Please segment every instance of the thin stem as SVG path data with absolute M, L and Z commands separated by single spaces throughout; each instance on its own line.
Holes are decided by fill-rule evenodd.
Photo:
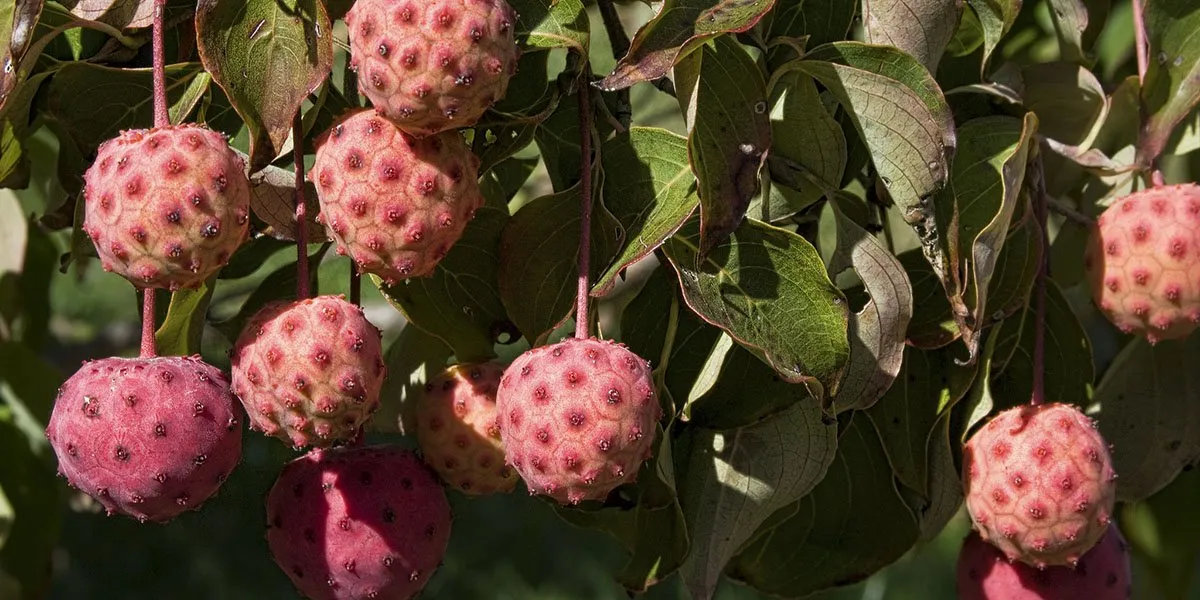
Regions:
M 155 309 L 156 290 L 153 288 L 146 288 L 142 290 L 143 298 L 142 330 L 141 334 L 140 355 L 143 358 L 149 358 L 157 356 L 155 333 L 156 326 Z
M 164 46 L 163 38 L 164 32 L 164 16 L 166 0 L 155 0 L 153 15 L 152 36 L 153 76 L 154 127 L 158 128 L 170 126 L 165 81 Z
M 592 204 L 592 117 L 591 88 L 588 81 L 590 68 L 583 68 L 583 80 L 578 92 L 581 157 L 581 180 L 580 184 L 581 206 L 581 215 L 580 244 L 578 254 L 578 278 L 575 338 L 588 339 L 590 330 L 589 311 L 590 236 Z
M 295 195 L 295 221 L 296 225 L 295 234 L 297 249 L 297 298 L 302 300 L 308 298 L 310 294 L 309 283 L 309 270 L 307 250 L 307 210 L 305 196 L 303 133 L 303 127 L 301 111 L 297 110 L 293 123 L 295 181 L 296 190 Z
M 1140 84 L 1144 85 L 1145 76 L 1148 69 L 1148 43 L 1146 37 L 1146 31 L 1144 19 L 1144 11 L 1143 2 L 1146 0 L 1132 0 L 1132 6 L 1135 34 L 1135 41 L 1138 75 Z
M 356 264 L 351 260 L 350 269 L 350 278 L 349 282 L 350 302 L 355 305 L 361 305 L 361 275 Z
M 1033 178 L 1033 190 L 1032 201 L 1035 221 L 1039 230 L 1039 241 L 1042 251 L 1041 260 L 1036 278 L 1035 297 L 1034 347 L 1033 352 L 1033 375 L 1031 404 L 1040 406 L 1045 400 L 1045 349 L 1046 293 L 1050 248 L 1047 227 L 1047 194 L 1045 186 L 1043 162 L 1039 153 L 1031 165 L 1030 174 Z
M 1095 223 L 1094 219 L 1068 205 L 1060 200 L 1051 198 L 1047 200 L 1047 206 L 1050 211 L 1058 214 L 1064 217 L 1069 221 L 1086 228 L 1091 228 Z
M 624 29 L 612 0 L 598 0 L 598 7 L 601 14 L 612 49 L 613 57 L 619 60 L 626 55 L 631 45 L 630 40 Z M 616 91 L 617 97 L 615 117 L 620 125 L 617 130 L 628 130 L 632 120 L 632 107 L 629 87 Z

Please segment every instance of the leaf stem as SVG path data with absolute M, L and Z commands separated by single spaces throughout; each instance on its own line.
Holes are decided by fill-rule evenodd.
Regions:
M 1045 186 L 1043 161 L 1039 151 L 1034 147 L 1035 156 L 1031 165 L 1029 176 L 1033 178 L 1032 195 L 1032 205 L 1034 216 L 1039 232 L 1039 244 L 1042 251 L 1036 280 L 1034 304 L 1035 313 L 1034 334 L 1032 391 L 1031 404 L 1039 405 L 1045 402 L 1045 359 L 1046 291 L 1049 265 L 1050 248 L 1047 227 L 1048 198 Z
M 584 57 L 583 80 L 577 93 L 579 105 L 579 124 L 581 155 L 581 178 L 580 182 L 581 212 L 580 246 L 578 252 L 578 277 L 575 338 L 588 339 L 590 330 L 589 309 L 589 292 L 590 242 L 592 203 L 592 106 L 591 101 L 590 70 Z
M 619 15 L 612 0 L 598 0 L 598 7 L 601 14 L 615 59 L 619 60 L 626 55 L 630 48 L 631 43 L 620 20 Z M 618 129 L 628 130 L 632 121 L 632 107 L 629 87 L 616 91 L 616 100 L 615 117 L 620 125 Z
M 152 40 L 152 53 L 153 67 L 152 71 L 153 83 L 154 125 L 157 128 L 170 126 L 165 80 L 164 47 L 163 37 L 164 33 L 164 16 L 166 0 L 155 0 L 153 11 Z
M 309 281 L 309 270 L 307 250 L 307 209 L 304 191 L 305 175 L 303 142 L 304 130 L 301 111 L 298 109 L 293 120 L 293 151 L 295 175 L 295 204 L 294 208 L 295 228 L 295 234 L 297 250 L 297 285 L 296 294 L 298 299 L 302 300 L 308 298 L 310 294 Z
M 140 357 L 145 358 L 151 358 L 157 356 L 157 352 L 155 335 L 156 323 L 155 313 L 156 309 L 155 305 L 156 291 L 154 288 L 145 288 L 141 290 L 143 295 L 142 326 L 140 348 Z

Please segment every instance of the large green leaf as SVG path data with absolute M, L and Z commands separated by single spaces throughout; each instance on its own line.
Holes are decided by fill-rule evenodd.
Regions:
M 1109 104 L 1104 87 L 1092 72 L 1079 65 L 1063 62 L 1051 62 L 1025 66 L 1021 71 L 1019 89 L 1024 105 L 1038 116 L 1038 132 L 1059 143 L 1087 149 L 1108 112 Z M 963 133 L 964 144 L 968 137 Z
M 768 159 L 773 182 L 787 186 L 782 193 L 792 207 L 801 208 L 814 202 L 831 191 L 839 188 L 847 165 L 847 143 L 840 125 L 829 113 L 812 78 L 798 71 L 794 63 L 774 73 L 770 90 L 772 107 L 771 119 L 772 145 Z M 750 216 L 766 221 L 768 217 L 752 210 Z M 766 207 L 769 215 L 777 212 L 777 206 Z M 769 201 L 760 197 L 761 202 Z
M 680 105 L 683 109 L 689 126 L 688 149 L 690 164 L 698 182 L 701 218 L 700 255 L 705 255 L 735 229 L 743 219 L 751 201 L 760 191 L 760 174 L 771 143 L 771 129 L 765 85 L 760 70 L 743 47 L 731 36 L 722 36 L 692 55 L 676 69 L 676 79 Z
M 662 129 L 641 127 L 632 127 L 627 134 L 617 135 L 602 146 L 602 169 L 609 174 L 602 190 L 603 202 L 626 231 L 623 248 L 593 285 L 592 294 L 601 296 L 608 291 L 627 267 L 651 253 L 679 229 L 698 204 L 695 178 L 689 166 L 686 139 Z
M 808 47 L 814 47 L 823 44 L 846 39 L 860 3 L 856 0 L 777 0 L 774 8 L 765 19 L 769 19 L 768 39 L 781 37 L 797 39 L 808 36 Z
M 665 76 L 676 63 L 711 38 L 727 32 L 742 32 L 752 28 L 773 6 L 776 0 L 666 0 L 655 16 L 638 31 L 626 56 L 619 61 L 610 74 L 598 83 L 601 88 L 610 91 L 629 87 L 638 82 L 652 80 Z
M 205 68 L 223 89 L 250 131 L 249 149 L 251 173 L 260 170 L 280 154 L 291 131 L 293 119 L 303 100 L 323 83 L 329 74 L 333 63 L 333 31 L 323 0 L 245 0 L 241 2 L 223 2 L 215 0 L 199 0 L 196 16 L 197 46 Z
M 215 287 L 215 278 L 193 290 L 179 290 L 171 293 L 171 298 L 165 318 L 155 334 L 158 353 L 165 356 L 189 356 L 201 353 L 201 341 L 208 309 Z
M 938 64 L 947 45 L 957 30 L 963 5 L 961 0 L 863 0 L 862 7 L 866 43 L 894 46 L 917 59 L 931 72 L 936 72 Z
M 581 186 L 577 184 L 568 190 L 537 198 L 524 205 L 510 218 L 501 235 L 499 271 L 499 293 L 507 313 L 518 330 L 534 345 L 544 342 L 547 335 L 570 315 L 575 305 L 579 270 L 577 258 L 580 239 Z M 616 252 L 623 233 L 620 226 L 601 204 L 593 202 L 591 230 L 590 276 L 593 281 Z M 603 185 L 603 177 L 593 177 L 593 183 L 598 187 Z
M 838 244 L 830 263 L 830 271 L 835 274 L 851 268 L 857 273 L 871 299 L 856 313 L 851 316 L 848 330 L 850 358 L 846 374 L 835 400 L 837 410 L 865 409 L 872 405 L 891 387 L 901 368 L 907 331 L 913 312 L 913 290 L 901 262 L 832 202 Z
M 414 326 L 405 325 L 394 342 L 386 349 L 384 357 L 387 373 L 381 393 L 380 409 L 371 417 L 370 428 L 377 431 L 397 432 L 409 435 L 416 435 L 416 403 L 425 392 L 424 385 L 443 372 L 454 350 L 438 338 Z
M 687 227 L 668 241 L 664 248 L 681 281 L 684 297 L 691 308 L 705 320 L 723 329 L 746 347 L 763 353 L 766 360 L 784 380 L 808 385 L 812 394 L 821 399 L 836 392 L 849 357 L 848 326 L 848 308 L 845 298 L 832 283 L 816 250 L 801 236 L 748 218 L 731 237 L 702 259 L 699 255 L 699 237 L 695 227 Z
M 837 455 L 821 483 L 796 505 L 782 509 L 778 524 L 772 519 L 772 528 L 761 532 L 734 560 L 728 570 L 729 576 L 746 583 L 763 593 L 790 598 L 803 597 L 816 591 L 857 582 L 901 557 L 919 537 L 918 524 L 896 489 L 885 451 L 876 432 L 867 418 L 854 417 L 839 436 Z
M 975 13 L 982 28 L 984 40 L 981 73 L 986 72 L 989 60 L 1000 41 L 1009 31 L 1015 22 L 1023 4 L 1023 0 L 967 0 L 968 5 Z
M 486 202 L 467 226 L 462 238 L 455 244 L 430 277 L 406 280 L 391 286 L 384 286 L 378 278 L 372 277 L 387 300 L 399 309 L 413 325 L 424 330 L 452 348 L 459 361 L 485 360 L 494 356 L 493 346 L 501 334 L 513 334 L 513 326 L 509 321 L 499 292 L 500 248 L 501 234 L 509 220 L 508 201 L 514 191 L 528 176 L 533 166 L 527 162 L 511 159 L 501 164 L 484 176 L 482 184 Z
M 687 429 L 675 445 L 676 459 L 680 467 L 680 499 L 691 534 L 691 551 L 680 570 L 683 579 L 694 599 L 710 599 L 728 562 L 760 525 L 775 512 L 807 495 L 822 479 L 837 453 L 837 421 L 825 418 L 816 402 L 799 402 L 787 410 L 762 422 L 733 430 Z
M 554 2 L 547 2 L 543 0 L 512 0 L 510 3 L 518 15 L 517 35 L 524 38 L 524 44 L 530 48 L 554 48 L 567 47 L 586 54 L 589 47 L 590 31 L 587 14 L 581 0 L 558 0 Z
M 939 218 L 950 220 L 957 211 L 959 230 L 959 256 L 967 277 L 968 298 L 967 303 L 974 315 L 968 322 L 980 329 L 989 322 L 988 292 L 991 280 L 998 267 L 1025 179 L 1026 164 L 1038 120 L 1032 113 L 1026 113 L 1024 120 L 1002 116 L 991 116 L 969 121 L 960 127 L 961 141 L 948 185 L 938 196 Z
M 1120 477 L 1117 493 L 1120 500 L 1129 501 L 1145 499 L 1169 484 L 1182 470 L 1200 459 L 1200 372 L 1195 368 L 1200 362 L 1200 336 L 1192 336 L 1186 341 L 1164 341 L 1152 346 L 1141 337 L 1136 338 L 1123 349 L 1109 368 L 1091 400 L 1099 409 L 1100 431 L 1113 448 L 1114 469 Z
M 126 129 L 153 127 L 153 86 L 151 69 L 120 69 L 84 62 L 75 62 L 61 66 L 47 88 L 45 103 L 50 116 L 61 123 L 85 155 L 92 153 L 100 144 Z M 169 65 L 165 70 L 169 115 L 172 123 L 180 123 L 190 114 L 207 90 L 211 80 L 201 64 L 192 62 Z
M 1146 0 L 1144 5 L 1147 40 L 1149 47 L 1149 63 L 1141 95 L 1143 106 L 1148 117 L 1142 129 L 1138 145 L 1137 159 L 1139 164 L 1147 166 L 1157 158 L 1177 125 L 1200 101 L 1200 43 L 1195 39 L 1200 28 L 1200 5 L 1192 0 Z

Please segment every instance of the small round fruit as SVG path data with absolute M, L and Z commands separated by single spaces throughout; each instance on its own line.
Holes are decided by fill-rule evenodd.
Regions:
M 1072 405 L 1053 403 L 1020 406 L 1001 412 L 970 438 L 964 449 L 963 470 L 966 504 L 975 526 L 984 540 L 996 546 L 1009 558 L 1037 567 L 1073 564 L 1098 541 L 1108 527 L 1115 500 L 1116 481 L 1107 444 L 1097 430 L 1094 422 Z
M 1152 343 L 1161 340 L 1187 338 L 1200 324 L 1200 186 L 1192 184 L 1151 188 L 1133 193 L 1118 200 L 1101 215 L 1092 230 L 1086 251 L 1084 265 L 1095 303 L 1111 322 L 1123 331 L 1145 336 Z
M 325 446 L 353 439 L 378 407 L 385 367 L 382 357 L 381 334 L 365 317 L 361 308 L 338 296 L 326 295 L 291 303 L 279 302 L 267 305 L 251 318 L 239 337 L 231 355 L 232 387 L 249 415 L 251 428 L 291 443 L 294 447 Z
M 518 357 L 506 370 L 497 393 L 497 409 L 507 460 L 524 479 L 531 493 L 545 494 L 564 504 L 576 504 L 585 500 L 604 500 L 616 486 L 634 481 L 641 464 L 651 456 L 657 422 L 663 414 L 655 393 L 648 363 L 622 345 L 611 341 L 570 338 L 552 345 L 535 348 Z
M 287 463 L 267 496 L 268 544 L 274 560 L 303 594 L 313 600 L 409 599 L 420 592 L 443 559 L 451 532 L 451 511 L 446 495 L 433 473 L 410 451 L 388 446 L 363 446 L 350 448 L 318 449 Z
M 128 130 L 100 145 L 96 160 L 84 175 L 85 216 L 83 230 L 92 239 L 104 269 L 119 274 L 140 288 L 195 288 L 224 266 L 248 233 L 250 191 L 243 159 L 230 148 L 224 136 L 200 125 L 186 124 L 145 130 Z
M 59 389 L 46 434 L 58 459 L 60 471 L 71 485 L 98 500 L 110 514 L 123 514 L 141 521 L 165 522 L 186 511 L 197 509 L 213 495 L 240 461 L 242 445 L 239 416 L 224 373 L 196 357 L 112 358 L 87 362 Z
M 426 461 L 446 482 L 466 494 L 482 495 L 512 491 L 518 476 L 506 463 L 497 419 L 496 392 L 505 368 L 494 361 L 480 364 L 462 364 L 451 367 L 427 383 L 424 394 L 416 408 L 416 426 L 418 443 Z
M 315 182 L 321 209 L 320 220 L 324 223 L 341 254 L 348 254 L 363 272 L 376 274 L 390 284 L 406 278 L 429 276 L 459 238 L 484 201 L 478 182 L 479 161 L 457 133 L 450 132 L 418 140 L 408 135 L 370 109 L 349 113 L 317 141 L 316 160 L 308 176 Z
M 1128 600 L 1132 593 L 1132 575 L 1129 549 L 1116 524 L 1110 526 L 1099 542 L 1089 551 L 1082 556 L 1075 567 L 1057 566 L 1038 569 L 1020 562 L 1009 562 L 1001 551 L 986 542 L 975 532 L 969 533 L 960 552 L 957 565 L 957 591 L 959 600 L 1051 600 L 1070 599 L 1093 600 Z
M 358 0 L 345 17 L 349 34 L 351 66 L 358 73 L 361 91 L 383 115 L 411 134 L 425 136 L 452 129 L 472 126 L 493 103 L 505 95 L 511 75 L 515 74 L 519 50 L 514 40 L 515 13 L 505 0 Z

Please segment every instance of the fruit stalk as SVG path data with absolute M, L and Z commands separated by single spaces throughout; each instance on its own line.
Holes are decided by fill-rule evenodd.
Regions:
M 1035 286 L 1035 307 L 1032 392 L 1031 404 L 1040 406 L 1045 400 L 1045 340 L 1046 294 L 1050 247 L 1047 232 L 1047 193 L 1045 187 L 1043 163 L 1040 154 L 1035 151 L 1036 156 L 1031 165 L 1030 174 L 1033 178 L 1033 189 L 1032 202 L 1035 221 L 1038 227 L 1039 243 L 1042 251 Z
M 152 29 L 152 42 L 154 123 L 156 128 L 169 126 L 169 120 L 166 97 L 163 33 L 164 25 L 164 9 L 166 0 L 155 0 Z M 142 326 L 140 350 L 140 356 L 145 358 L 157 356 L 155 340 L 155 292 L 153 288 L 145 288 L 143 292 Z
M 143 358 L 151 358 L 157 356 L 156 342 L 155 337 L 155 327 L 156 323 L 155 314 L 155 299 L 156 293 L 154 288 L 145 288 L 142 290 L 143 298 L 142 321 L 142 327 L 140 349 L 140 356 Z
M 304 193 L 305 179 L 303 140 L 303 125 L 301 111 L 297 110 L 293 122 L 295 184 L 296 189 L 294 210 L 296 227 L 295 234 L 297 249 L 297 298 L 301 300 L 308 298 L 310 294 L 307 248 L 307 210 Z
M 575 338 L 580 339 L 588 339 L 590 330 L 589 311 L 589 286 L 590 238 L 592 203 L 592 109 L 590 91 L 590 84 L 587 80 L 590 69 L 585 59 L 583 71 L 584 80 L 577 95 L 579 104 L 579 120 L 581 155 L 581 219 L 580 243 L 578 255 L 578 279 Z

